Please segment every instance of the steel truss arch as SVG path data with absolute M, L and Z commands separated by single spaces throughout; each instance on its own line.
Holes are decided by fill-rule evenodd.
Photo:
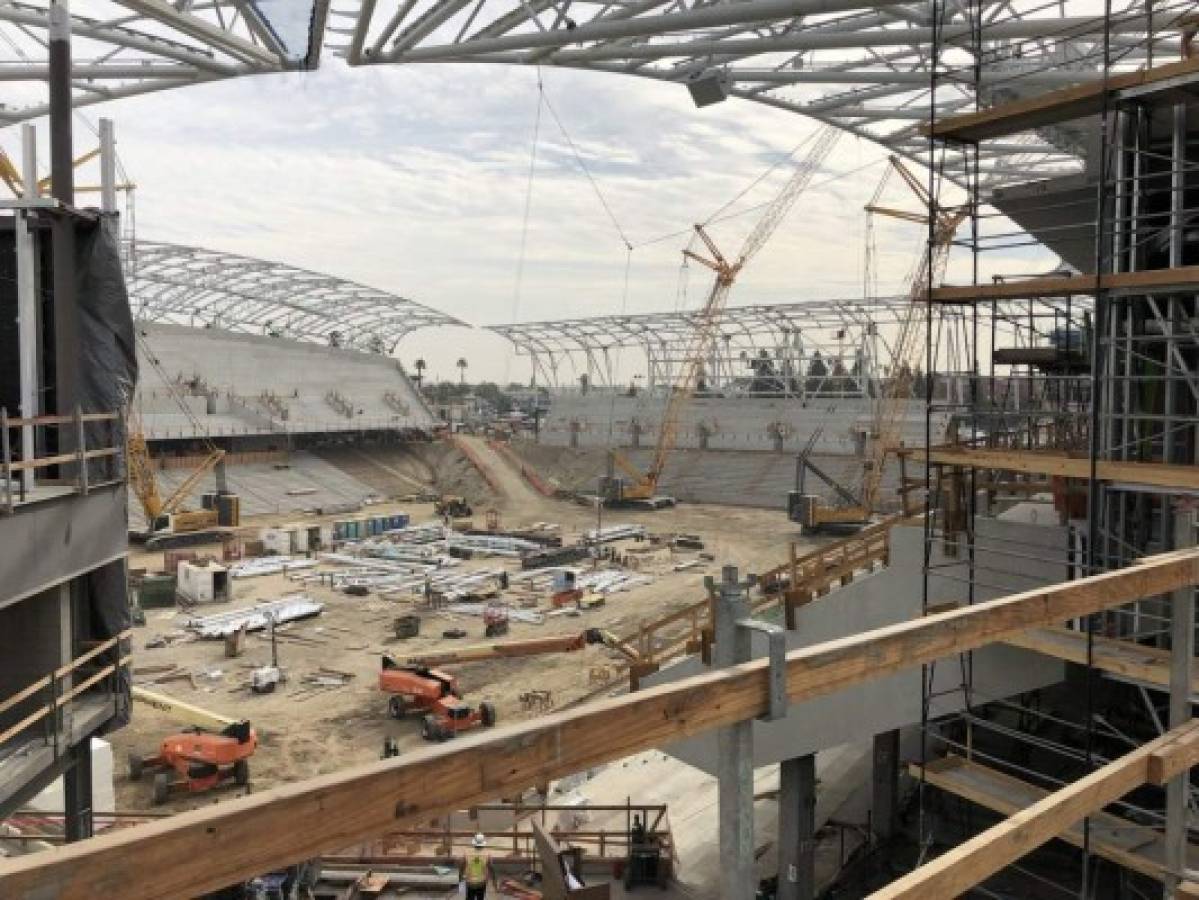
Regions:
M 167 243 L 140 240 L 125 247 L 130 304 L 138 320 L 217 327 L 256 334 L 265 331 L 296 340 L 377 352 L 392 353 L 401 338 L 419 328 L 447 325 L 465 326 L 463 322 L 404 297 L 346 280 L 282 264 L 225 252 Z
M 926 0 L 477 0 L 106 0 L 73 0 L 74 98 L 77 105 L 231 77 L 316 68 L 327 51 L 354 65 L 468 62 L 552 66 L 631 75 L 677 84 L 711 100 L 734 97 L 809 116 L 874 141 L 918 162 L 928 162 L 926 141 L 918 127 L 927 117 L 934 83 L 936 116 L 1097 77 L 1105 37 L 1114 54 L 1113 72 L 1143 66 L 1148 56 L 1177 57 L 1190 2 L 1163 0 L 1148 18 L 1139 0 L 1124 0 L 1107 23 L 1087 0 L 981 0 L 968 4 Z M 6 84 L 0 124 L 45 114 L 47 0 L 12 0 L 0 4 L 0 81 Z M 1061 126 L 985 146 L 978 157 L 981 182 L 991 187 L 1081 170 L 1087 142 L 1077 131 Z M 943 48 L 936 73 L 930 63 L 934 33 Z M 986 23 L 987 44 L 972 50 L 979 23 Z

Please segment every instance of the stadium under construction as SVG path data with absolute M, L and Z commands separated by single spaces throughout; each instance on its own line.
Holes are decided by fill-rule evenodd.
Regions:
M 1199 16 L 1193 3 L 1099 5 L 1079 0 L 713 0 L 705 3 L 437 0 L 35 0 L 0 5 L 0 181 L 0 669 L 0 898 L 619 898 L 644 892 L 677 899 L 1199 897 L 1195 595 L 1199 580 Z M 349 208 L 350 168 L 315 127 L 286 137 L 313 144 L 347 180 L 306 194 L 303 223 L 330 251 L 296 266 L 235 227 L 205 229 L 195 184 L 176 183 L 189 209 L 158 236 L 134 222 L 135 179 L 116 149 L 126 121 L 147 128 L 136 98 L 164 91 L 189 117 L 213 112 L 209 86 L 284 77 L 296 95 L 329 70 L 335 102 L 368 107 L 378 98 L 351 85 L 425 65 L 445 80 L 405 81 L 403 90 L 444 92 L 469 67 L 536 66 L 537 111 L 529 159 L 478 151 L 481 185 L 509 179 L 524 203 L 516 293 L 549 270 L 525 265 L 539 156 L 572 172 L 619 235 L 627 261 L 609 300 L 556 300 L 554 315 L 498 314 L 485 291 L 454 304 L 408 297 L 395 260 L 351 266 L 359 233 L 339 239 L 329 222 L 380 223 L 380 210 Z M 701 124 L 730 107 L 768 110 L 802 126 L 803 140 L 703 222 L 668 236 L 696 289 L 628 309 L 633 247 L 603 190 L 618 166 L 651 166 L 573 137 L 541 78 L 555 67 L 664 90 Z M 759 275 L 772 241 L 828 237 L 795 226 L 848 181 L 864 191 L 865 256 L 837 291 Z M 453 237 L 446 284 L 483 284 L 492 249 Z M 582 242 L 554 261 L 584 292 L 601 264 Z M 418 108 L 430 146 L 462 108 Z M 489 220 L 459 183 L 462 219 Z M 842 209 L 818 230 L 832 233 L 851 219 Z M 416 173 L 424 156 L 387 161 Z

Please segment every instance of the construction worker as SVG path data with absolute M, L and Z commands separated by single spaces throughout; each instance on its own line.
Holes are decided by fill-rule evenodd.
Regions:
M 472 840 L 472 848 L 463 859 L 460 869 L 460 877 L 465 884 L 467 900 L 484 900 L 489 879 L 496 884 L 495 873 L 490 858 L 483 852 L 486 846 L 486 839 L 482 833 L 477 833 Z

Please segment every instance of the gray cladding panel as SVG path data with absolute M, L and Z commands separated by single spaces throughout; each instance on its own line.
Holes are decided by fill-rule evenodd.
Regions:
M 915 668 L 791 707 L 788 716 L 779 722 L 754 724 L 755 767 L 844 744 L 866 741 L 878 733 L 918 722 L 921 715 L 920 668 Z M 798 610 L 796 630 L 788 633 L 788 651 L 917 618 L 921 609 L 922 528 L 905 526 L 892 532 L 892 566 L 861 578 Z M 973 685 L 979 697 L 1006 697 L 1052 684 L 1064 678 L 1064 664 L 1034 653 L 1004 646 L 990 646 L 973 653 Z M 1054 546 L 1065 547 L 1066 529 L 988 521 L 979 531 L 980 545 L 991 546 L 997 538 L 1043 545 L 1046 559 Z M 955 657 L 934 664 L 934 693 L 948 692 L 933 705 L 937 716 L 963 708 L 962 668 Z M 711 774 L 716 772 L 716 734 L 712 732 L 670 745 L 664 751 Z M 1027 561 L 980 551 L 977 563 L 1012 569 L 993 573 L 996 585 L 1005 581 L 1020 582 L 1020 588 L 992 589 L 993 597 L 1033 586 L 1018 570 L 1030 568 Z M 647 686 L 678 680 L 706 670 L 697 657 L 692 657 L 643 680 Z M 766 638 L 754 633 L 752 644 L 755 658 L 766 654 Z M 1059 569 L 1046 563 L 1037 578 Z M 1040 583 L 1062 579 L 1060 573 Z M 957 582 L 939 579 L 946 586 Z
M 128 548 L 125 485 L 121 485 L 93 490 L 88 496 L 70 496 L 17 506 L 13 516 L 0 519 L 0 581 L 4 591 L 0 606 L 5 606 L 44 589 L 124 556 Z

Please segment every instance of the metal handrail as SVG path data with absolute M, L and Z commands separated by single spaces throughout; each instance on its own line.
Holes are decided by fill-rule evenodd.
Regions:
M 88 461 L 105 458 L 119 460 L 124 452 L 123 441 L 118 440 L 118 430 L 115 424 L 123 420 L 120 412 L 84 412 L 77 406 L 73 414 L 67 415 L 45 415 L 10 419 L 5 408 L 0 409 L 0 513 L 11 515 L 14 511 L 18 494 L 22 503 L 26 498 L 28 485 L 23 478 L 14 490 L 14 475 L 59 466 L 75 464 L 75 487 L 82 494 L 87 495 L 89 487 Z M 39 427 L 70 428 L 74 449 L 64 453 L 14 460 L 10 431 L 17 429 L 30 429 Z M 108 445 L 88 449 L 86 424 L 110 422 Z M 119 471 L 119 465 L 114 465 L 113 472 Z
M 0 714 L 33 697 L 43 690 L 50 691 L 50 698 L 47 703 L 0 733 L 0 745 L 4 744 L 64 706 L 68 706 L 74 698 L 93 687 L 102 680 L 129 666 L 132 660 L 131 656 L 125 654 L 77 684 L 61 684 L 78 669 L 104 652 L 118 648 L 121 642 L 130 638 L 133 632 L 127 629 L 115 636 L 107 639 L 75 659 L 43 676 L 22 690 L 0 702 Z

